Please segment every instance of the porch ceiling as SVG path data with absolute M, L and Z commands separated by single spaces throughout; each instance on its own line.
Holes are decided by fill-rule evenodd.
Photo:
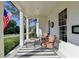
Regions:
M 24 12 L 27 16 L 46 16 L 50 15 L 50 14 L 57 2 L 55 1 L 18 1 L 17 3 L 20 5 Z

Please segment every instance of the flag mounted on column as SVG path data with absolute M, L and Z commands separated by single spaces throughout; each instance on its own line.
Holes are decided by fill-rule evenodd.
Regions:
M 4 13 L 3 20 L 4 24 L 3 22 L 4 26 L 4 29 L 7 28 L 11 18 L 12 14 L 9 12 L 7 12 L 4 8 Z

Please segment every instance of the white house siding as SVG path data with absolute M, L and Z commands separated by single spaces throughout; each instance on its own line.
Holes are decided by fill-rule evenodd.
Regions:
M 48 17 L 46 16 L 40 16 L 39 19 L 39 26 L 42 30 L 43 33 L 48 33 Z
M 59 13 L 66 8 L 67 8 L 67 38 L 68 42 L 67 43 L 62 41 L 61 42 L 59 45 L 59 49 L 58 52 L 60 55 L 60 52 L 62 56 L 63 54 L 62 58 L 63 56 L 68 57 L 79 57 L 79 46 L 75 46 L 78 45 L 79 45 L 79 34 L 72 34 L 72 26 L 75 25 L 79 25 L 79 2 L 59 2 L 56 6 L 52 11 L 53 11 L 51 15 L 50 14 L 50 19 L 52 22 L 53 20 L 55 24 L 54 28 L 51 28 L 50 33 L 51 31 L 51 35 L 52 33 L 57 35 L 58 39 L 59 37 L 59 33 L 58 20 L 58 13 Z

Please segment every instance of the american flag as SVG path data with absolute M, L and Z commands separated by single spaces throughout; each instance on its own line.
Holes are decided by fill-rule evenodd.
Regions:
M 7 28 L 11 18 L 12 14 L 9 12 L 7 12 L 4 8 L 4 14 L 3 19 L 4 25 L 4 29 Z

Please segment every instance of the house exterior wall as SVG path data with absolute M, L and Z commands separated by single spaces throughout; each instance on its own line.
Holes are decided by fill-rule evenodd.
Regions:
M 0 2 L 0 57 L 3 57 L 4 55 L 4 46 L 3 33 L 3 2 Z
M 43 33 L 48 33 L 48 17 L 46 16 L 43 16 L 39 17 L 39 28 L 41 28 Z
M 68 42 L 67 43 L 62 41 L 61 42 L 59 45 L 59 47 L 58 54 L 63 56 L 66 57 L 79 57 L 79 46 L 76 45 L 79 45 L 79 34 L 72 34 L 72 26 L 75 25 L 79 25 L 79 2 L 59 2 L 56 6 L 52 11 L 53 11 L 51 15 L 50 16 L 50 20 L 54 22 L 55 25 L 54 28 L 51 28 L 50 33 L 53 34 L 51 33 L 56 34 L 56 35 L 59 39 L 59 33 L 58 20 L 58 13 L 59 13 L 66 8 L 67 8 L 67 40 Z

